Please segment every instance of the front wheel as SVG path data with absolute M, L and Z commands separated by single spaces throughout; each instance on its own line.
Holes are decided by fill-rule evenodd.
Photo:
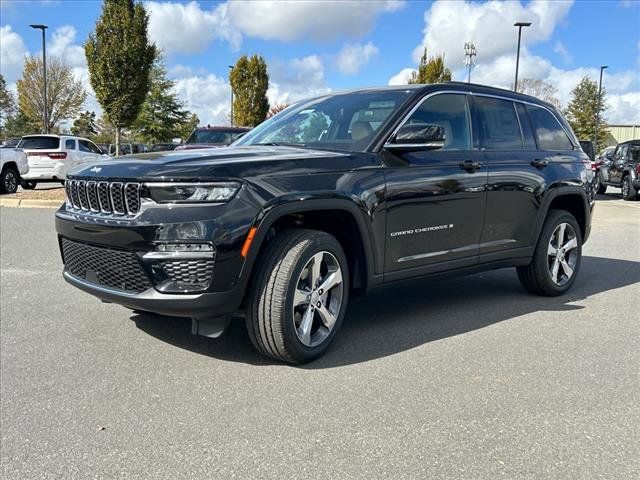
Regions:
M 297 364 L 305 363 L 320 357 L 327 349 L 341 325 L 347 306 L 349 290 L 348 262 L 340 244 L 332 235 L 325 232 L 305 229 L 291 229 L 282 233 L 273 240 L 261 256 L 257 272 L 252 285 L 246 321 L 246 326 L 252 342 L 258 351 L 265 355 L 281 361 Z
M 572 285 L 578 273 L 581 261 L 582 247 L 582 240 L 581 231 L 574 217 L 568 212 L 561 210 L 550 210 L 539 238 L 531 263 L 527 266 L 517 267 L 517 272 L 521 283 L 526 290 L 539 295 L 550 296 L 556 296 L 564 294 Z
M 20 184 L 23 189 L 28 190 L 32 190 L 36 188 L 37 184 L 37 182 L 35 181 L 31 181 L 21 180 Z
M 637 192 L 632 184 L 631 177 L 632 176 L 628 175 L 623 178 L 621 187 L 622 193 L 622 198 L 628 201 L 636 199 Z
M 7 165 L 3 170 L 0 176 L 0 193 L 12 194 L 16 192 L 19 182 L 19 173 L 17 169 L 11 165 Z

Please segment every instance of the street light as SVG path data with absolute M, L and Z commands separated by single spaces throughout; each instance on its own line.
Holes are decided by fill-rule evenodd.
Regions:
M 519 60 L 520 54 L 521 36 L 522 28 L 531 26 L 533 24 L 530 22 L 515 22 L 514 26 L 518 27 L 518 35 L 517 54 L 514 87 L 514 91 L 517 91 L 518 87 L 518 78 Z
M 603 71 L 609 67 L 607 66 L 601 66 L 600 69 L 598 96 L 596 115 L 595 124 L 595 132 L 593 144 L 594 144 L 594 152 L 597 153 L 598 151 L 598 144 L 597 146 L 598 139 L 599 117 L 599 113 L 601 105 L 601 97 L 602 87 Z
M 477 54 L 475 43 L 471 42 L 465 42 L 464 46 L 465 58 L 465 65 L 468 66 L 468 83 L 470 83 L 471 73 L 472 66 L 476 64 L 474 58 Z
M 47 82 L 46 59 L 46 39 L 45 30 L 48 28 L 47 25 L 37 24 L 31 24 L 30 27 L 36 29 L 40 29 L 42 32 L 42 38 L 43 72 L 43 84 L 44 82 L 43 92 L 44 114 L 43 113 L 44 129 L 44 133 L 49 133 L 48 124 L 47 97 Z
M 229 78 L 230 81 L 231 99 L 230 122 L 231 127 L 232 126 L 234 125 L 233 110 L 233 105 L 234 97 L 233 88 L 231 80 L 231 75 Z M 227 65 L 231 72 L 232 71 L 234 67 L 233 65 Z

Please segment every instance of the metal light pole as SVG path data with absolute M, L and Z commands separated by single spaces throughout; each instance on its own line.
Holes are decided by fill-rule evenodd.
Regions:
M 474 58 L 477 54 L 475 43 L 471 42 L 465 42 L 464 46 L 465 58 L 465 65 L 468 66 L 468 83 L 470 83 L 471 74 L 471 70 L 475 63 Z
M 40 29 L 42 32 L 42 38 L 43 72 L 43 81 L 44 85 L 43 90 L 43 94 L 44 112 L 43 116 L 44 126 L 44 133 L 49 133 L 48 122 L 47 97 L 47 82 L 46 59 L 46 38 L 45 31 L 48 27 L 47 25 L 37 24 L 33 24 L 29 26 L 35 29 Z
M 233 90 L 233 86 L 231 80 L 231 75 L 230 77 L 230 81 L 231 99 L 230 120 L 230 125 L 233 126 L 234 124 L 233 109 L 234 95 Z M 230 74 L 234 67 L 233 65 L 229 65 L 228 67 L 230 70 Z
M 594 155 L 598 153 L 598 139 L 599 117 L 599 113 L 601 105 L 602 82 L 603 76 L 603 71 L 609 66 L 601 66 L 600 69 L 598 96 L 596 115 L 595 124 L 595 133 L 593 142 L 594 146 Z
M 521 36 L 522 28 L 531 26 L 532 22 L 515 22 L 514 26 L 518 27 L 518 35 L 517 54 L 515 74 L 514 89 L 517 93 L 518 87 L 518 80 L 519 60 L 520 54 Z

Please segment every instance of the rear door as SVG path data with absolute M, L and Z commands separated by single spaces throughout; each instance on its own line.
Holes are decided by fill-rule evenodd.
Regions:
M 609 167 L 609 181 L 615 184 L 620 184 L 622 180 L 622 176 L 624 169 L 628 152 L 629 144 L 623 144 L 618 147 L 615 154 L 612 162 Z

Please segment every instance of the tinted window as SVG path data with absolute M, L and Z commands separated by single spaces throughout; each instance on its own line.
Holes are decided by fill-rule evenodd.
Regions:
M 89 142 L 84 140 L 78 140 L 79 150 L 83 152 L 87 152 L 92 153 L 92 152 L 89 146 Z
M 566 133 L 553 115 L 545 109 L 538 107 L 527 105 L 526 109 L 529 115 L 539 146 L 540 150 L 572 150 L 573 146 Z
M 520 122 L 521 129 L 523 137 L 524 148 L 528 150 L 535 150 L 537 147 L 533 131 L 527 114 L 524 105 L 520 103 L 515 103 L 518 115 Z
M 521 150 L 523 147 L 523 143 L 518 120 L 513 102 L 499 99 L 484 97 L 474 97 L 474 111 L 476 126 L 482 142 L 481 146 L 488 150 Z
M 439 94 L 431 97 L 425 100 L 415 112 L 410 117 L 404 125 L 424 125 L 424 130 L 428 129 L 440 131 L 442 136 L 443 146 L 440 150 L 468 150 L 471 148 L 470 143 L 470 137 L 465 95 L 455 94 Z
M 60 145 L 60 139 L 56 137 L 42 136 L 31 136 L 27 137 L 23 137 L 19 144 L 18 143 L 18 148 L 28 149 L 43 150 L 58 149 Z
M 636 162 L 640 161 L 640 145 L 630 145 L 629 150 L 629 158 L 631 161 Z
M 67 139 L 65 142 L 65 149 L 68 150 L 73 150 L 76 148 L 75 141 L 74 139 Z
M 98 154 L 102 154 L 102 152 L 100 148 L 90 141 L 87 142 L 88 146 L 92 152 L 93 153 Z
M 229 144 L 237 138 L 239 134 L 237 131 L 233 130 L 229 131 L 219 129 L 213 130 L 204 129 L 200 130 L 194 130 L 185 142 L 188 144 Z

